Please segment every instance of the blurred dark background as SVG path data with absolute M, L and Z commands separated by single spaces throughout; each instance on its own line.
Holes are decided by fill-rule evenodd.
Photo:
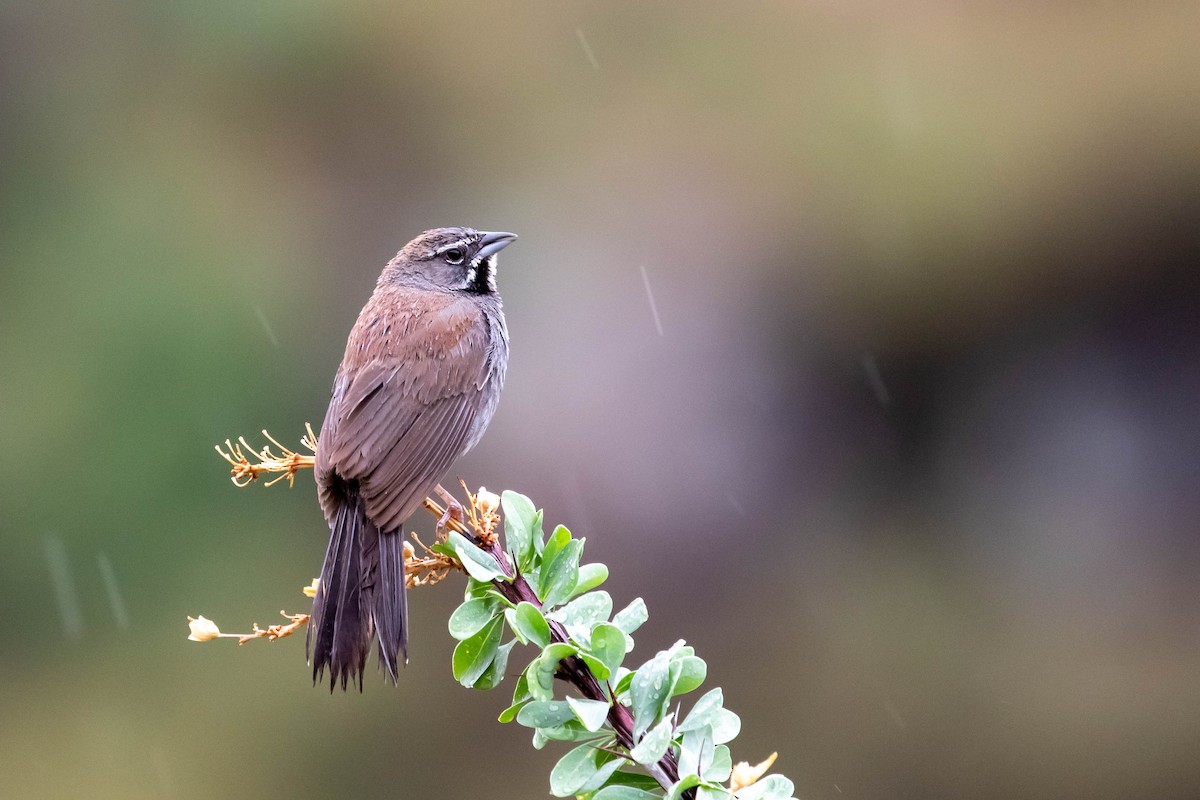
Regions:
M 744 726 L 733 756 L 755 762 L 775 749 L 800 798 L 1200 797 L 1200 423 L 1200 47 L 1200 8 L 1189 3 L 325 3 L 319 2 L 47 3 L 0 7 L 0 769 L 7 798 L 542 797 L 561 746 L 532 751 L 527 730 L 495 723 L 512 687 L 477 695 L 453 683 L 445 619 L 461 595 L 457 580 L 414 594 L 413 659 L 395 690 L 372 673 L 362 696 L 312 688 L 301 641 L 190 644 L 184 617 L 204 613 L 232 632 L 308 607 L 298 590 L 317 573 L 327 537 L 311 483 L 235 491 L 212 444 L 265 428 L 289 443 L 321 419 L 347 332 L 385 261 L 419 230 L 450 223 L 520 232 L 500 261 L 513 352 L 505 398 L 484 442 L 454 470 L 472 486 L 519 489 L 588 540 L 588 557 L 609 563 L 617 606 L 644 595 L 652 614 L 633 656 L 638 662 L 681 637 L 696 645 Z

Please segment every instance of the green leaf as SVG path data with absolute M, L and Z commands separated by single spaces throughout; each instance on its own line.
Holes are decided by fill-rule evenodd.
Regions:
M 429 548 L 432 552 L 453 558 L 457 558 L 454 548 L 447 542 L 441 541 L 437 541 Z
M 518 641 L 522 644 L 528 644 L 528 640 L 523 636 L 517 627 L 515 615 L 515 606 L 513 607 L 504 609 L 503 616 L 509 628 L 513 633 Z
M 585 744 L 568 751 L 556 764 L 550 773 L 550 793 L 557 797 L 567 797 L 575 795 L 596 772 L 597 749 L 590 745 Z
M 544 515 L 543 510 L 539 509 L 535 514 L 532 525 L 534 553 L 538 556 L 542 555 L 545 544 L 545 534 L 543 529 Z
M 712 761 L 707 765 L 702 764 L 701 777 L 705 780 L 720 783 L 728 781 L 732 770 L 732 763 L 730 750 L 727 745 L 716 745 L 713 749 Z
M 558 525 L 546 541 L 542 554 L 542 566 L 554 560 L 571 539 L 570 531 L 564 526 Z
M 601 661 L 589 653 L 582 651 L 578 655 L 584 661 L 588 668 L 597 679 L 601 681 L 605 681 L 609 678 L 610 674 L 609 668 Z
M 481 675 L 474 683 L 472 688 L 483 690 L 490 690 L 503 681 L 510 652 L 516 643 L 515 639 L 503 645 L 499 646 L 492 661 Z
M 458 644 L 453 652 L 452 664 L 454 678 L 469 689 L 487 669 L 496 655 L 503 628 L 502 617 L 496 616 L 478 632 Z
M 680 748 L 678 760 L 678 771 L 679 775 L 694 774 L 700 774 L 702 765 L 710 764 L 713 758 L 714 746 L 711 735 L 711 728 L 706 727 L 693 730 L 683 733 L 680 743 Z
M 466 639 L 484 627 L 495 615 L 497 604 L 494 599 L 487 597 L 479 597 L 468 600 L 459 606 L 451 615 L 448 622 L 449 631 L 451 636 L 458 640 Z
M 553 701 L 535 701 L 527 704 L 516 714 L 516 721 L 523 726 L 534 728 L 547 728 L 561 725 L 575 718 L 575 712 L 566 701 L 551 700 Z
M 639 772 L 631 772 L 623 770 L 619 770 L 609 777 L 606 787 L 626 787 L 646 792 L 658 800 L 662 799 L 661 788 L 656 779 L 647 774 Z
M 669 650 L 673 661 L 677 661 L 685 657 L 696 655 L 693 647 L 685 644 L 685 640 L 678 640 Z
M 610 776 L 616 772 L 625 762 L 625 758 L 613 756 L 606 754 L 610 756 L 608 760 L 601 763 L 595 774 L 580 790 L 581 794 L 588 794 L 593 792 L 605 785 Z
M 549 614 L 549 618 L 559 622 L 567 629 L 569 635 L 581 642 L 588 641 L 592 626 L 599 622 L 606 622 L 612 610 L 612 597 L 606 592 L 601 590 L 577 597 Z
M 643 599 L 639 597 L 634 600 L 624 609 L 616 614 L 612 622 L 626 634 L 631 634 L 648 620 L 648 611 Z
M 527 678 L 524 671 L 518 678 L 514 687 L 513 702 L 515 704 L 532 698 L 529 690 Z
M 678 696 L 692 691 L 700 686 L 706 678 L 707 670 L 706 662 L 695 656 L 686 656 L 672 662 L 671 670 L 678 675 L 674 681 L 673 695 Z
M 608 733 L 589 731 L 577 719 L 572 719 L 559 726 L 539 728 L 536 730 L 544 740 L 573 741 L 587 741 L 596 742 L 602 739 L 608 738 Z
M 494 596 L 499 596 L 490 581 L 478 581 L 468 576 L 466 589 L 464 593 L 464 600 Z M 456 559 L 458 558 L 455 552 L 447 544 L 447 548 L 451 551 L 447 554 Z
M 514 689 L 512 704 L 502 712 L 499 718 L 500 722 L 505 723 L 513 721 L 520 708 L 530 701 L 532 697 L 530 693 L 526 673 L 522 672 L 516 682 Z
M 514 721 L 519 711 L 531 701 L 527 699 L 512 704 L 499 715 L 498 721 L 505 724 Z
M 523 601 L 516 606 L 510 621 L 515 632 L 526 641 L 531 642 L 542 648 L 546 647 L 551 641 L 549 625 L 539 609 L 531 603 Z
M 566 701 L 582 725 L 589 731 L 599 731 L 605 723 L 611 707 L 609 703 L 602 701 L 568 697 Z
M 731 800 L 734 796 L 732 792 L 727 788 L 716 784 L 706 783 L 702 783 L 697 787 L 696 800 Z
M 506 576 L 494 558 L 481 550 L 458 532 L 450 531 L 447 542 L 451 544 L 458 559 L 471 577 L 479 581 L 491 581 L 497 579 L 512 581 L 510 577 Z
M 750 786 L 743 789 L 736 794 L 737 800 L 786 800 L 793 795 L 795 788 L 793 782 L 781 775 L 776 774 L 766 776 Z
M 711 725 L 713 732 L 713 739 L 716 744 L 724 744 L 734 739 L 739 734 L 741 725 L 740 719 L 737 714 L 727 709 L 722 708 L 715 712 Z
M 637 669 L 631 683 L 630 690 L 635 723 L 634 730 L 635 738 L 657 722 L 665 710 L 670 697 L 669 672 L 669 657 L 667 651 L 663 651 Z
M 626 652 L 625 634 L 613 624 L 602 623 L 595 626 L 591 632 L 590 651 L 595 657 L 602 661 L 610 673 L 614 672 L 621 664 Z
M 573 645 L 566 643 L 553 643 L 544 648 L 540 659 L 547 662 L 552 668 L 556 668 L 558 662 L 577 653 L 577 649 Z
M 680 800 L 684 791 L 700 784 L 700 778 L 695 775 L 689 775 L 682 778 L 675 784 L 671 788 L 666 796 L 665 800 Z
M 608 567 L 602 563 L 580 565 L 578 582 L 574 590 L 573 596 L 577 596 L 596 588 L 605 582 L 609 575 Z
M 570 644 L 562 643 L 553 643 L 543 649 L 542 655 L 533 661 L 527 669 L 529 689 L 532 695 L 538 700 L 550 700 L 553 696 L 553 687 L 554 675 L 557 670 L 559 661 L 577 653 L 576 648 Z
M 578 580 L 578 566 L 582 545 L 580 540 L 569 540 L 554 557 L 543 562 L 539 578 L 540 598 L 546 608 L 552 608 L 570 597 Z
M 534 552 L 534 539 L 541 537 L 539 514 L 529 498 L 516 492 L 504 491 L 501 496 L 501 503 L 504 517 L 505 539 L 509 551 L 513 556 L 515 562 L 523 573 L 528 571 Z
M 666 718 L 649 730 L 629 753 L 630 757 L 639 764 L 646 765 L 652 764 L 662 759 L 671 743 L 673 734 L 673 715 L 668 715 Z
M 584 744 L 573 749 L 563 756 L 553 769 L 550 776 L 550 792 L 557 797 L 570 797 L 584 790 L 587 785 L 601 775 L 598 785 L 602 785 L 607 776 L 619 768 L 621 761 L 611 754 L 599 749 L 591 744 Z
M 608 781 L 609 786 L 618 786 L 636 788 L 647 792 L 654 793 L 654 797 L 661 798 L 659 785 L 656 779 L 649 775 L 639 772 L 630 772 L 619 770 L 611 776 Z
M 622 697 L 628 693 L 630 689 L 633 677 L 637 673 L 622 667 L 614 674 L 617 680 L 613 688 L 613 692 L 615 696 Z
M 711 724 L 723 705 L 723 690 L 718 687 L 709 691 L 698 699 L 689 713 L 680 724 L 678 730 L 682 732 L 702 728 Z
M 531 662 L 523 673 L 527 680 L 528 691 L 533 699 L 539 701 L 549 701 L 553 699 L 553 672 L 545 674 L 541 667 L 541 656 Z
M 661 795 L 655 792 L 624 785 L 608 785 L 592 796 L 591 800 L 661 800 Z

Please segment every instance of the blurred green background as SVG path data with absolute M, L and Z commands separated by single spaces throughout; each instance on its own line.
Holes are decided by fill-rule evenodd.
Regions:
M 412 660 L 396 689 L 372 673 L 361 696 L 312 688 L 301 641 L 190 644 L 184 617 L 202 613 L 232 631 L 308 606 L 298 590 L 318 572 L 327 537 L 311 483 L 235 491 L 212 444 L 265 428 L 289 443 L 321 418 L 347 333 L 385 261 L 419 230 L 447 224 L 518 231 L 522 239 L 500 259 L 513 350 L 505 398 L 486 438 L 454 471 L 471 485 L 521 490 L 588 540 L 588 557 L 609 563 L 617 606 L 641 594 L 652 612 L 633 657 L 646 658 L 681 637 L 696 645 L 744 726 L 733 756 L 755 762 L 775 749 L 800 798 L 1200 797 L 1200 424 L 1200 47 L 1200 8 L 1191 3 L 700 2 L 324 3 L 316 2 L 84 3 L 54 1 L 0 6 L 0 793 L 11 798 L 542 797 L 560 748 L 532 751 L 528 731 L 495 723 L 511 684 L 487 695 L 454 684 L 445 621 L 461 593 L 456 580 L 414 594 Z

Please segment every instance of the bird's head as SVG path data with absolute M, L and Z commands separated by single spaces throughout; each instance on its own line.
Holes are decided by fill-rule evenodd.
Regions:
M 419 235 L 401 249 L 388 265 L 380 279 L 380 283 L 396 283 L 430 289 L 471 294 L 495 294 L 497 290 L 495 280 L 496 254 L 518 237 L 513 233 L 480 231 L 469 228 L 453 227 L 432 229 Z

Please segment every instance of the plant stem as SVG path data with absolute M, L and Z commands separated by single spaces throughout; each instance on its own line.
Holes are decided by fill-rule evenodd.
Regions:
M 620 745 L 630 751 L 635 745 L 632 716 L 628 708 L 615 701 L 581 658 L 571 655 L 561 661 L 556 677 L 574 686 L 584 698 L 609 703 L 608 721 Z M 498 579 L 492 582 L 497 590 L 513 603 L 528 602 L 541 609 L 542 605 L 531 586 L 512 564 L 507 554 L 496 542 L 486 543 L 477 540 L 477 544 L 494 559 L 511 581 Z M 655 779 L 667 792 L 678 779 L 678 765 L 674 754 L 669 751 L 660 761 L 648 768 Z M 569 638 L 565 628 L 556 621 L 548 620 L 552 642 L 567 643 Z M 692 794 L 690 789 L 685 796 Z

